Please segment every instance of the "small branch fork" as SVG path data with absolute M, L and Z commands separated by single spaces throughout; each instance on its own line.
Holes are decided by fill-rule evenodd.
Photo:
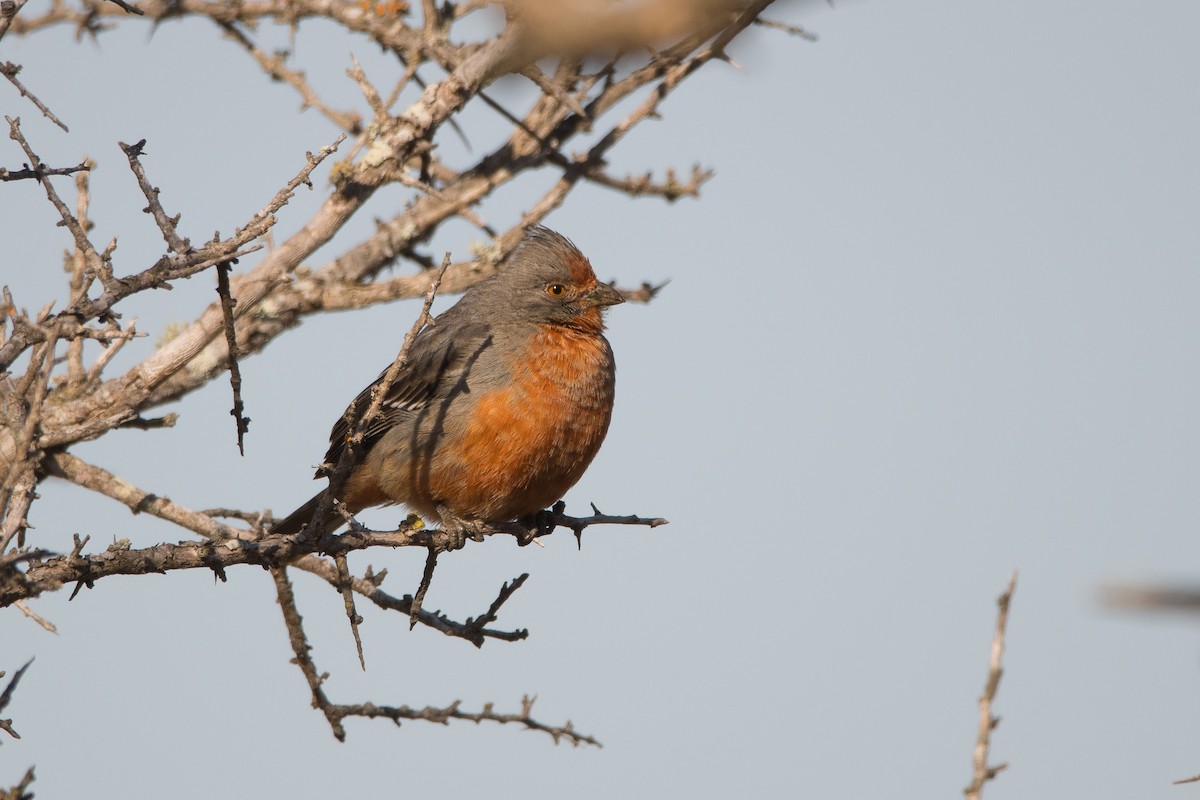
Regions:
M 988 675 L 983 693 L 979 700 L 980 723 L 973 755 L 973 778 L 963 792 L 967 800 L 982 800 L 984 784 L 995 778 L 997 774 L 1007 768 L 1008 764 L 988 765 L 991 734 L 999 724 L 1000 719 L 993 715 L 992 709 L 1003 672 L 1002 663 L 1005 646 L 1006 627 L 1011 600 L 1016 587 L 1017 574 L 1014 570 L 1005 591 L 997 599 L 998 611 L 996 628 L 991 650 Z
M 601 745 L 594 737 L 577 732 L 570 721 L 561 726 L 551 726 L 532 718 L 533 697 L 525 696 L 519 713 L 497 713 L 490 702 L 477 712 L 463 711 L 459 700 L 445 707 L 412 708 L 408 706 L 384 706 L 368 703 L 350 705 L 333 703 L 328 698 L 324 686 L 329 677 L 328 673 L 320 673 L 310 655 L 311 649 L 303 628 L 302 618 L 297 608 L 293 588 L 284 568 L 272 569 L 277 595 L 294 654 L 293 662 L 300 668 L 311 690 L 313 707 L 323 713 L 335 737 L 340 741 L 345 741 L 346 732 L 343 722 L 347 717 L 388 718 L 398 725 L 404 720 L 422 720 L 444 724 L 454 719 L 478 722 L 488 721 L 504 724 L 512 724 L 548 733 L 556 743 L 564 741 L 575 746 L 583 744 Z

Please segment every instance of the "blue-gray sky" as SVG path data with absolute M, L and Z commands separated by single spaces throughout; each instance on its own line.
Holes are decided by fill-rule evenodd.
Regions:
M 31 604 L 60 627 L 55 638 L 14 612 L 0 616 L 0 670 L 38 656 L 7 712 L 24 738 L 0 746 L 0 785 L 37 764 L 39 796 L 327 796 L 333 792 L 510 797 L 956 797 L 967 782 L 998 592 L 1019 568 L 992 759 L 1011 764 L 987 790 L 988 797 L 1179 798 L 1170 781 L 1200 772 L 1200 630 L 1193 620 L 1112 614 L 1099 607 L 1097 590 L 1110 580 L 1200 578 L 1200 346 L 1200 148 L 1200 8 L 1189 1 L 994 3 L 924 1 L 787 4 L 772 13 L 819 33 L 818 44 L 759 29 L 731 49 L 742 70 L 712 64 L 663 105 L 664 120 L 639 128 L 613 161 L 616 172 L 699 162 L 717 170 L 702 199 L 669 205 L 585 187 L 548 222 L 578 242 L 604 279 L 673 281 L 652 306 L 620 306 L 609 315 L 619 371 L 617 416 L 601 456 L 567 499 L 571 508 L 668 516 L 667 528 L 593 530 L 580 551 L 561 533 L 540 550 L 492 540 L 444 559 L 426 604 L 459 617 L 480 613 L 505 579 L 532 573 L 499 622 L 533 631 L 527 642 L 476 649 L 363 607 L 367 673 L 359 672 L 339 597 L 300 575 L 300 604 L 334 700 L 517 707 L 522 693 L 538 693 L 537 715 L 596 734 L 605 749 L 556 748 L 542 735 L 501 728 L 350 721 L 348 743 L 335 743 L 293 665 L 268 575 L 254 568 L 232 569 L 225 585 L 202 573 L 104 581 L 69 604 L 63 592 Z M 75 163 L 85 150 L 101 163 L 93 179 L 98 241 L 119 234 L 118 264 L 133 272 L 163 249 L 115 142 L 148 138 L 146 167 L 195 240 L 242 223 L 335 132 L 205 25 L 169 23 L 153 34 L 135 23 L 78 47 L 66 29 L 0 47 L 73 132 L 54 130 L 6 84 L 0 100 L 50 163 Z M 174 432 L 121 432 L 77 451 L 146 489 L 191 505 L 287 509 L 311 495 L 310 472 L 343 405 L 393 357 L 418 308 L 404 304 L 312 321 L 243 365 L 251 427 L 246 458 L 236 456 L 225 382 L 195 393 Z M 60 291 L 59 254 L 70 242 L 34 184 L 1 187 L 2 279 L 29 308 Z M 34 510 L 35 535 L 62 548 L 72 532 L 148 545 L 182 533 L 54 481 Z M 328 91 L 358 97 L 342 74 L 352 49 L 372 69 L 371 48 L 302 27 L 297 51 Z M 190 319 L 213 296 L 208 276 L 134 304 L 150 337 L 128 350 L 144 355 L 169 321 Z M 422 554 L 376 552 L 395 594 L 415 588 Z M 319 191 L 284 210 L 280 236 L 302 224 Z M 507 221 L 529 201 L 518 194 L 489 208 Z M 441 246 L 466 254 L 466 226 L 449 229 Z M 19 166 L 16 144 L 4 143 L 0 164 Z M 378 198 L 381 217 L 404 199 L 397 193 Z M 395 510 L 363 517 L 387 525 Z

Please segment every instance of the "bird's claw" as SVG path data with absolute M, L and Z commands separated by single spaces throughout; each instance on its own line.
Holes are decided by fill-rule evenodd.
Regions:
M 469 520 L 458 517 L 444 507 L 439 506 L 438 511 L 442 521 L 442 530 L 450 537 L 446 547 L 447 553 L 464 548 L 467 539 L 481 543 L 484 539 L 484 529 L 485 523 L 479 520 Z

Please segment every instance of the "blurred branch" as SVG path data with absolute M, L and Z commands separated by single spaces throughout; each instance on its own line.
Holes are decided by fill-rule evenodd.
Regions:
M 49 633 L 58 634 L 57 627 L 51 622 L 38 614 L 28 607 L 25 601 L 16 601 L 13 605 L 27 617 L 31 619 Z
M 1106 587 L 1102 590 L 1101 601 L 1105 607 L 1114 610 L 1161 613 L 1165 612 L 1192 615 L 1200 614 L 1200 586 L 1173 586 L 1140 584 L 1119 584 Z M 1200 774 L 1174 781 L 1174 785 L 1180 785 L 1200 782 Z
M 1016 586 L 1017 574 L 1014 570 L 1005 590 L 997 600 L 998 610 L 996 628 L 990 655 L 988 676 L 983 693 L 979 700 L 980 722 L 973 757 L 974 772 L 971 783 L 963 790 L 967 800 L 981 800 L 985 784 L 1006 768 L 1008 764 L 989 765 L 990 739 L 1000 720 L 992 714 L 992 708 L 1003 672 L 1002 663 L 1005 645 L 1006 628 L 1010 604 Z
M 0 2 L 0 38 L 3 38 L 9 29 L 17 13 L 24 7 L 28 0 L 5 0 L 5 2 Z
M 24 674 L 32 663 L 32 658 L 19 669 L 14 674 L 6 686 L 0 694 L 0 712 L 3 712 L 9 703 L 16 688 Z M 11 719 L 0 719 L 0 729 L 16 739 L 21 739 L 18 733 L 13 729 Z M 4 677 L 5 672 L 0 672 L 0 677 Z
M 1117 610 L 1182 612 L 1193 614 L 1200 613 L 1200 587 L 1137 585 L 1114 585 L 1105 588 L 1102 593 L 1102 602 L 1108 608 Z
M 817 35 L 800 26 L 775 20 L 766 19 L 761 17 L 756 20 L 757 25 L 783 31 L 791 35 L 797 36 L 811 42 L 815 42 L 819 39 Z
M 34 769 L 30 767 L 25 774 L 20 782 L 6 790 L 0 789 L 0 800 L 33 800 L 34 795 L 26 790 L 34 782 Z

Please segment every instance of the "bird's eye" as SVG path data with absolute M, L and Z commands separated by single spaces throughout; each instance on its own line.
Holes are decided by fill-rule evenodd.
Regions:
M 551 295 L 557 297 L 561 297 L 565 292 L 565 287 L 561 284 L 554 283 L 556 284 L 551 284 L 546 287 L 546 291 Z

